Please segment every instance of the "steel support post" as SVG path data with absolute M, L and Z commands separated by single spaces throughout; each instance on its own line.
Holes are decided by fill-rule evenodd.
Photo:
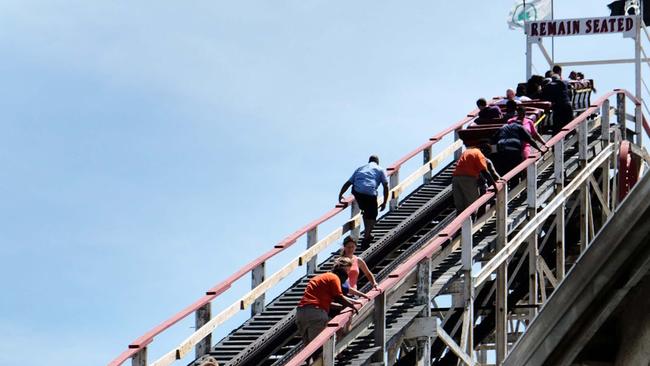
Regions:
M 253 289 L 261 284 L 266 278 L 266 262 L 262 262 L 256 267 L 251 271 L 251 289 Z M 266 299 L 266 294 L 262 293 L 253 303 L 251 306 L 251 316 L 261 313 L 264 309 L 264 303 Z
M 496 351 L 496 359 L 497 365 L 501 365 L 505 359 L 507 352 L 507 311 L 507 265 L 508 261 L 506 260 L 497 268 L 496 287 L 496 335 L 495 339 Z M 507 218 L 508 214 L 507 209 L 507 184 L 502 189 L 497 192 L 497 233 L 496 252 L 500 251 L 507 245 Z
M 420 314 L 420 317 L 431 317 L 431 308 L 430 304 L 431 296 L 431 258 L 426 258 L 417 265 L 417 303 L 426 305 Z M 431 349 L 431 337 L 424 337 L 416 339 L 416 366 L 431 366 L 431 361 L 430 351 Z
M 333 334 L 323 345 L 322 349 L 323 353 L 322 360 L 323 358 L 323 366 L 335 366 L 335 356 L 336 334 Z
M 360 209 L 358 204 L 355 199 L 351 206 L 351 213 L 350 218 L 354 218 L 356 215 L 360 213 Z M 356 241 L 358 241 L 360 237 L 360 224 L 350 231 L 350 233 L 351 237 Z
M 454 152 L 454 160 L 458 160 L 462 154 L 463 150 L 461 147 L 460 149 L 456 149 Z M 458 141 L 460 139 L 459 136 L 459 131 L 461 130 L 460 128 L 455 130 L 454 131 L 454 142 Z
M 211 303 L 207 303 L 198 309 L 195 313 L 195 324 L 196 330 L 200 328 L 210 321 L 211 317 Z M 197 343 L 195 347 L 195 353 L 197 359 L 208 353 L 210 351 L 212 344 L 212 334 L 210 333 L 202 340 Z
M 556 276 L 559 282 L 564 277 L 565 273 L 565 202 L 562 202 L 557 209 L 555 213 L 556 247 Z M 555 193 L 557 194 L 564 189 L 564 138 L 553 145 L 554 163 Z
M 610 120 L 609 115 L 609 111 L 610 107 L 609 100 L 605 100 L 602 105 L 601 120 L 601 139 L 604 149 L 610 142 L 609 124 Z M 609 210 L 611 208 L 610 203 L 610 158 L 603 165 L 601 175 L 602 180 L 601 185 L 601 191 L 605 201 L 604 204 Z M 602 225 L 606 222 L 609 217 L 605 209 L 601 210 L 602 216 Z
M 144 347 L 137 353 L 132 357 L 132 366 L 147 366 L 147 347 Z
M 637 14 L 637 23 L 635 39 L 635 96 L 640 104 L 635 105 L 635 123 L 636 143 L 639 147 L 643 147 L 643 127 L 641 103 L 643 99 L 642 90 L 642 78 L 641 55 L 642 51 L 641 38 L 641 28 L 643 25 L 643 21 L 641 16 Z
M 621 93 L 617 93 L 617 121 L 621 132 L 621 136 L 622 140 L 627 140 L 626 115 L 626 97 L 625 93 Z
M 432 148 L 431 146 L 429 147 L 424 149 L 423 152 L 423 165 L 428 164 L 431 159 L 432 155 Z M 431 179 L 433 175 L 431 170 L 424 174 L 423 179 L 423 184 L 428 184 Z
M 461 254 L 462 270 L 464 285 L 464 302 L 465 320 L 469 324 L 463 324 L 463 330 L 467 332 L 462 337 L 461 347 L 466 346 L 462 349 L 474 360 L 473 349 L 474 339 L 473 335 L 474 327 L 474 286 L 472 274 L 472 267 L 473 263 L 472 256 L 473 241 L 472 232 L 472 220 L 470 215 L 463 223 L 461 230 Z
M 529 312 L 529 322 L 537 315 L 537 310 L 538 288 L 537 262 L 538 258 L 538 230 L 535 230 L 533 234 L 528 238 L 529 286 L 529 305 L 531 305 Z M 531 220 L 537 213 L 537 169 L 536 164 L 532 164 L 527 167 L 527 203 L 528 219 Z
M 307 232 L 307 248 L 310 248 L 315 245 L 318 241 L 318 228 L 317 226 Z M 317 264 L 317 255 L 313 256 L 306 264 L 306 271 L 307 275 L 315 273 L 316 268 Z M 354 213 L 354 205 L 356 205 L 356 200 L 353 205 L 352 210 Z M 356 207 L 358 208 L 358 204 Z
M 396 169 L 390 177 L 389 180 L 391 190 L 399 184 L 399 169 Z M 395 194 L 397 193 L 392 193 L 393 196 L 389 197 L 390 201 L 389 202 L 389 207 L 391 211 L 396 209 L 398 205 L 399 199 L 399 195 Z
M 384 366 L 386 363 L 386 293 L 383 292 L 374 298 L 374 336 L 375 346 L 380 348 L 373 356 L 373 362 L 379 362 Z
M 580 214 L 580 247 L 582 252 L 586 249 L 589 238 L 589 221 L 588 223 L 589 215 L 589 182 L 585 181 L 581 187 L 578 194 Z M 582 170 L 588 164 L 588 149 L 587 126 L 586 120 L 578 126 L 578 132 L 579 162 Z
M 526 36 L 526 80 L 529 80 L 532 75 L 532 44 L 530 36 Z

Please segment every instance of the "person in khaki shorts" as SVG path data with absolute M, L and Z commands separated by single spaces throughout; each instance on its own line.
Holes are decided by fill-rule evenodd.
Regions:
M 454 203 L 458 214 L 463 211 L 479 198 L 479 192 L 478 179 L 481 174 L 494 186 L 495 191 L 497 190 L 496 181 L 501 178 L 494 168 L 492 162 L 486 158 L 480 147 L 472 146 L 466 149 L 460 157 L 453 173 L 452 182 L 452 188 Z M 486 145 L 482 148 L 486 150 L 490 147 Z
M 305 345 L 312 341 L 326 326 L 329 320 L 328 314 L 331 305 L 334 300 L 338 303 L 351 308 L 357 313 L 357 309 L 353 306 L 361 303 L 359 301 L 349 298 L 343 295 L 341 284 L 347 280 L 348 274 L 353 262 L 348 258 L 344 257 L 339 257 L 336 261 L 331 271 L 315 276 L 310 280 L 300 301 L 296 313 L 295 321 L 300 335 Z

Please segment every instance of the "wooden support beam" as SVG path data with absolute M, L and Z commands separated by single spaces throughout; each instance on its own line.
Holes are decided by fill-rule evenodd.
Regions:
M 424 149 L 423 152 L 423 165 L 427 165 L 431 159 L 432 155 L 432 148 L 431 146 L 429 147 Z M 428 184 L 432 177 L 432 172 L 433 171 L 429 170 L 423 174 L 423 184 Z
M 461 347 L 456 343 L 450 335 L 446 333 L 444 329 L 436 322 L 436 333 L 437 337 L 445 343 L 453 353 L 457 355 L 464 364 L 464 365 L 473 366 L 476 364 L 470 356 L 463 351 Z
M 621 92 L 622 93 L 617 93 L 617 121 L 621 132 L 621 136 L 622 140 L 627 140 L 626 115 L 626 97 L 625 93 Z
M 497 269 L 496 288 L 496 307 L 495 311 L 496 317 L 496 333 L 495 337 L 496 349 L 496 362 L 500 365 L 505 359 L 507 352 L 507 261 L 505 257 L 501 262 Z M 505 248 L 508 241 L 507 223 L 508 211 L 508 199 L 507 184 L 501 190 L 497 192 L 497 234 L 496 251 L 499 252 Z M 478 279 L 475 283 L 478 285 Z
M 528 270 L 529 278 L 529 305 L 533 305 L 529 311 L 529 322 L 537 315 L 537 309 L 538 287 L 537 269 L 538 247 L 538 230 L 535 230 L 528 238 L 528 260 L 529 266 Z M 527 169 L 527 200 L 528 220 L 530 220 L 536 216 L 537 212 L 537 173 L 536 164 L 531 164 Z
M 318 243 L 318 226 L 317 226 L 307 232 L 307 249 L 309 249 Z M 317 265 L 317 255 L 315 255 L 307 261 L 306 267 L 306 271 L 307 275 L 315 273 Z
M 461 229 L 461 256 L 464 291 L 464 305 L 463 326 L 461 336 L 462 340 L 461 345 L 462 349 L 472 358 L 473 353 L 474 335 L 474 289 L 472 272 L 473 258 L 472 252 L 473 246 L 473 235 L 472 220 L 470 215 L 463 223 Z
M 143 347 L 138 353 L 136 353 L 132 359 L 132 366 L 147 366 L 147 347 Z
M 322 349 L 323 353 L 322 358 L 323 362 L 323 366 L 335 366 L 335 356 L 336 356 L 335 352 L 336 334 L 333 334 L 328 340 L 328 341 L 324 343 Z
M 391 211 L 396 209 L 398 207 L 399 199 L 399 193 L 393 189 L 399 185 L 399 176 L 400 170 L 398 169 L 393 172 L 393 173 L 389 178 L 390 187 L 392 191 L 389 202 L 389 208 Z
M 196 329 L 199 329 L 209 321 L 211 317 L 211 303 L 207 303 L 198 309 L 195 313 L 195 325 Z M 210 334 L 202 340 L 197 343 L 195 347 L 195 356 L 197 359 L 209 353 L 212 346 L 212 335 Z
M 565 202 L 562 202 L 555 211 L 555 222 L 556 264 L 556 273 L 558 278 L 562 279 L 565 275 Z M 564 187 L 564 138 L 553 146 L 554 160 L 555 194 L 558 195 L 563 191 Z
M 386 313 L 387 307 L 386 301 L 387 297 L 385 292 L 383 292 L 374 299 L 374 335 L 375 347 L 380 348 L 373 356 L 373 361 L 385 364 L 386 360 Z
M 258 286 L 264 282 L 265 278 L 265 263 L 267 262 L 262 262 L 251 271 L 251 290 L 255 289 Z M 262 292 L 253 302 L 251 308 L 251 316 L 261 313 L 264 309 L 265 303 L 265 292 Z M 206 323 L 208 322 L 204 322 L 201 326 Z M 198 325 L 197 329 L 201 327 Z
M 417 265 L 417 303 L 426 305 L 420 314 L 421 317 L 430 317 L 431 311 L 429 304 L 431 297 L 431 258 L 426 258 Z M 431 349 L 431 336 L 424 336 L 426 337 L 421 337 L 416 340 L 416 366 L 431 366 L 431 357 L 430 353 Z

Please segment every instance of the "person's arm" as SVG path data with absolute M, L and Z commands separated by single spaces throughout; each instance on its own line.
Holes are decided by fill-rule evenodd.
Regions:
M 362 292 L 350 287 L 348 290 L 351 294 L 361 297 L 363 297 L 369 300 L 369 297 L 365 294 Z
M 379 209 L 382 211 L 384 210 L 388 201 L 389 191 L 388 183 L 386 182 L 382 182 L 383 192 L 383 201 Z
M 357 258 L 357 262 L 359 267 L 368 279 L 371 284 L 372 284 L 373 288 L 377 288 L 377 283 L 374 276 L 367 266 L 365 262 L 365 261 L 360 258 Z
M 501 177 L 496 171 L 490 159 L 486 158 L 487 171 L 484 171 L 484 174 L 489 182 L 494 188 L 495 192 L 497 192 L 498 188 L 496 182 L 497 181 L 502 178 Z
M 345 307 L 350 307 L 356 313 L 354 314 L 358 314 L 358 311 L 355 306 L 361 304 L 359 301 L 349 298 L 344 295 L 340 295 L 335 298 L 337 302 L 344 306 Z
M 339 202 L 342 202 L 343 200 L 343 195 L 348 189 L 352 184 L 352 182 L 350 181 L 346 181 L 341 188 L 339 195 L 339 199 L 338 197 Z
M 520 132 L 520 136 L 522 140 L 527 142 L 537 150 L 543 153 L 547 150 L 542 150 L 542 147 L 539 145 L 534 140 L 530 134 L 525 128 L 521 127 Z M 543 143 L 542 146 L 544 146 Z

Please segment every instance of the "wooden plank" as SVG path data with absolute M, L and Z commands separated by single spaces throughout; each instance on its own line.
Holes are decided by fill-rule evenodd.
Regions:
M 596 181 L 593 177 L 594 176 L 590 176 L 588 179 L 591 184 L 593 191 L 596 195 L 600 203 L 602 208 L 605 212 L 606 215 L 609 216 L 611 212 L 609 208 L 605 199 L 604 198 L 598 183 Z
M 472 358 L 463 351 L 453 339 L 452 337 L 447 334 L 443 328 L 439 324 L 435 324 L 437 325 L 436 330 L 436 336 L 440 339 L 449 347 L 451 351 L 459 357 L 465 365 L 472 366 L 476 365 Z
M 554 288 L 557 288 L 558 284 L 558 280 L 555 277 L 545 261 L 541 256 L 536 257 L 538 262 L 537 262 L 540 269 L 544 274 Z

